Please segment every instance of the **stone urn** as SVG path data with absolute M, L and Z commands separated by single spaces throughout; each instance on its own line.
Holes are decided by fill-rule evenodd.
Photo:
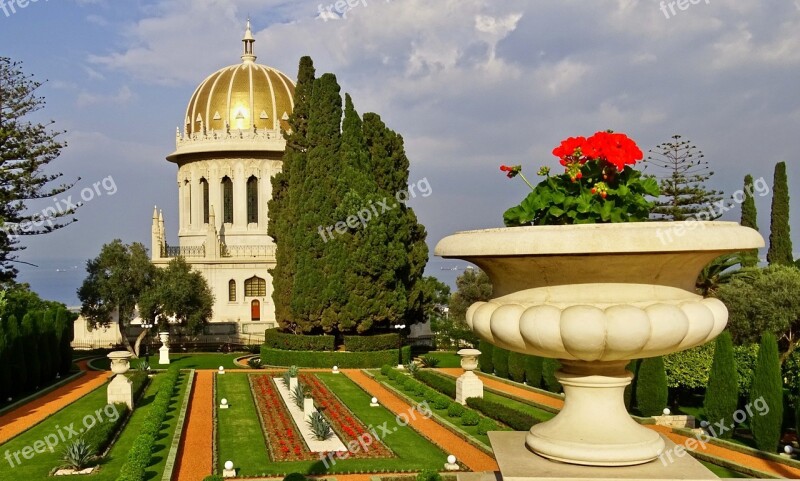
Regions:
M 474 371 L 478 366 L 478 356 L 482 353 L 476 349 L 461 349 L 456 353 L 461 357 L 460 364 L 463 369 L 468 372 Z
M 621 466 L 645 463 L 657 458 L 666 445 L 659 434 L 636 423 L 626 411 L 622 393 L 634 376 L 624 368 L 630 360 L 664 355 L 704 344 L 718 336 L 727 324 L 727 309 L 718 299 L 705 299 L 695 293 L 695 280 L 705 265 L 721 255 L 765 246 L 758 232 L 731 222 L 693 222 L 657 222 L 518 227 L 462 232 L 443 238 L 435 248 L 436 255 L 470 261 L 485 271 L 493 283 L 493 300 L 473 304 L 467 311 L 467 321 L 472 330 L 488 342 L 508 350 L 560 360 L 562 367 L 555 375 L 564 388 L 565 402 L 561 412 L 549 421 L 533 426 L 526 437 L 527 448 L 540 455 L 560 462 L 598 466 Z
M 158 333 L 159 339 L 164 347 L 169 347 L 169 332 L 167 331 L 163 331 Z
M 455 401 L 463 405 L 465 405 L 469 397 L 483 397 L 483 383 L 473 372 L 478 366 L 478 357 L 482 353 L 476 349 L 460 349 L 457 353 L 461 358 L 460 365 L 465 372 L 456 380 L 456 394 Z
M 119 375 L 125 374 L 129 371 L 130 367 L 130 360 L 132 356 L 131 352 L 125 351 L 114 351 L 107 355 L 111 362 L 110 364 L 111 370 L 114 374 Z
M 159 348 L 159 365 L 166 365 L 170 364 L 169 351 L 169 331 L 163 331 L 158 333 L 159 338 L 163 345 Z

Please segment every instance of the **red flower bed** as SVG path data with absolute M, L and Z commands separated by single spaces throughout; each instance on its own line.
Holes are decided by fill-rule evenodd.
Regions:
M 311 452 L 299 433 L 289 412 L 276 388 L 273 378 L 275 373 L 249 376 L 251 389 L 260 415 L 262 426 L 268 445 L 271 459 L 277 462 L 319 460 L 320 453 Z M 349 458 L 379 458 L 394 457 L 393 453 L 363 425 L 315 375 L 300 374 L 300 382 L 310 387 L 316 405 L 331 423 L 331 425 L 346 447 L 351 441 L 364 442 L 350 453 Z
M 393 457 L 394 453 L 376 436 L 375 429 L 371 431 L 340 401 L 338 397 L 321 382 L 317 376 L 310 374 L 301 374 L 299 381 L 311 389 L 312 396 L 318 408 L 330 422 L 331 426 L 346 446 L 352 441 L 364 443 L 359 446 L 356 453 L 351 453 L 350 457 L 361 458 L 380 458 Z

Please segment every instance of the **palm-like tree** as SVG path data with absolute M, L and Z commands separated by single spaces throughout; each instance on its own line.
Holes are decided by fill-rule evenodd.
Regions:
M 696 281 L 696 289 L 698 293 L 704 297 L 713 297 L 721 285 L 729 282 L 732 278 L 740 276 L 749 276 L 753 269 L 748 268 L 742 269 L 741 266 L 743 259 L 741 253 L 734 253 L 720 256 L 710 262 L 700 273 Z M 736 270 L 736 266 L 741 267 Z

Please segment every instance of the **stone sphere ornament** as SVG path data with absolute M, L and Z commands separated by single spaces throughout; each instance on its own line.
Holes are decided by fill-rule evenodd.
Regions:
M 233 462 L 229 460 L 225 462 L 224 466 L 226 470 L 232 470 L 234 466 Z
M 456 462 L 456 457 L 453 455 L 449 455 L 447 458 L 447 462 L 450 464 L 455 464 Z
M 663 415 L 667 416 L 671 415 L 671 412 L 669 408 L 664 408 L 663 412 L 662 410 Z

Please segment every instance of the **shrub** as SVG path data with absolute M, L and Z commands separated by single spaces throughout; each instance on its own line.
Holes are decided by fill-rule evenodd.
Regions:
M 261 349 L 262 364 L 272 366 L 278 366 L 297 365 L 312 368 L 330 368 L 335 365 L 341 368 L 376 368 L 386 364 L 397 364 L 398 353 L 396 349 L 392 350 L 371 352 L 332 352 L 279 350 L 265 345 Z M 409 358 L 410 352 L 410 346 L 404 346 L 403 351 L 404 358 Z
M 283 481 L 306 481 L 307 478 L 301 473 L 294 472 L 296 473 L 291 473 L 287 475 L 283 478 Z
M 440 396 L 438 392 L 434 390 L 429 388 L 425 388 L 425 391 L 423 395 L 424 400 L 430 403 L 434 403 Z
M 783 394 L 780 361 L 777 342 L 775 336 L 770 333 L 764 333 L 761 339 L 750 392 L 750 401 L 753 405 L 764 404 L 769 408 L 763 415 L 753 416 L 750 420 L 750 427 L 758 449 L 772 453 L 776 451 L 781 434 L 781 428 L 783 417 Z
M 508 373 L 511 380 L 522 383 L 525 379 L 525 355 L 517 352 L 510 352 L 508 356 Z
M 275 349 L 294 351 L 333 351 L 335 348 L 335 337 L 330 335 L 304 335 L 279 332 L 278 328 L 265 330 L 265 346 Z
M 420 369 L 418 365 L 417 364 L 413 362 L 409 362 L 404 366 L 408 372 L 411 376 L 416 377 Z
M 389 365 L 388 364 L 384 364 L 381 368 L 380 372 L 381 372 L 382 375 L 387 376 L 391 378 L 392 377 L 388 374 L 392 371 L 392 367 Z
M 400 345 L 399 333 L 390 333 L 386 334 L 364 336 L 358 335 L 348 336 L 344 336 L 344 343 L 346 351 L 355 352 L 371 352 L 395 349 Z
M 483 435 L 487 434 L 489 430 L 492 431 L 497 430 L 497 426 L 495 422 L 490 419 L 484 418 L 479 421 L 477 428 L 477 433 Z
M 440 359 L 429 355 L 428 355 L 420 357 L 423 367 L 430 368 L 435 368 L 440 363 Z
M 401 375 L 399 372 L 394 369 L 391 369 L 391 367 L 387 375 L 387 376 L 390 380 L 394 380 L 398 378 L 397 377 Z
M 414 392 L 417 387 L 420 384 L 411 377 L 406 377 L 402 382 L 404 390 L 410 392 Z
M 715 341 L 714 357 L 709 376 L 709 381 L 704 400 L 704 409 L 707 420 L 713 424 L 719 421 L 723 421 L 725 425 L 731 424 L 733 420 L 733 414 L 738 404 L 738 388 L 737 373 L 735 365 L 732 338 L 730 332 L 724 331 Z M 722 438 L 731 438 L 734 430 L 728 430 L 717 435 Z
M 492 361 L 493 353 L 493 345 L 484 340 L 480 340 L 478 348 L 482 353 L 479 357 L 479 366 L 481 371 L 488 374 L 494 374 L 494 365 Z
M 543 386 L 548 392 L 559 393 L 563 391 L 563 388 L 556 378 L 555 373 L 560 367 L 560 363 L 557 359 L 547 358 L 543 358 L 542 365 L 542 374 Z
M 117 403 L 112 405 L 107 405 L 104 410 L 114 409 L 117 414 L 116 420 L 99 423 L 91 429 L 85 431 L 80 437 L 90 448 L 92 454 L 97 456 L 101 455 L 110 444 L 114 436 L 119 429 L 126 418 L 129 411 L 127 405 L 123 403 Z M 110 418 L 107 414 L 105 418 Z
M 479 414 L 473 410 L 465 409 L 465 411 L 461 417 L 461 424 L 464 426 L 475 426 L 479 423 L 481 418 Z
M 438 472 L 431 470 L 425 470 L 417 474 L 416 481 L 442 481 L 442 477 Z
M 434 400 L 433 403 L 435 409 L 448 409 L 451 404 L 457 404 L 459 403 L 454 403 L 448 398 L 439 394 Z
M 481 398 L 467 398 L 467 405 L 472 408 L 495 420 L 499 421 L 517 431 L 528 431 L 530 427 L 539 422 L 536 418 L 526 413 L 495 402 L 487 401 Z
M 322 441 L 329 439 L 333 435 L 333 431 L 329 423 L 319 411 L 314 411 L 307 422 L 314 436 L 317 440 Z
M 659 357 L 649 358 L 643 359 L 638 370 L 638 379 L 636 385 L 636 399 L 638 409 L 643 416 L 653 416 L 660 415 L 668 402 L 668 392 L 667 381 L 663 358 Z
M 66 445 L 62 454 L 62 459 L 66 464 L 66 466 L 75 470 L 80 470 L 84 469 L 90 465 L 94 458 L 92 448 L 87 442 L 80 438 L 79 438 Z
M 216 475 L 209 475 L 202 480 L 205 481 L 225 481 L 225 480 L 222 476 Z M 299 481 L 301 480 L 296 480 Z
M 420 371 L 417 376 L 420 381 L 441 393 L 446 395 L 451 398 L 455 398 L 456 392 L 456 382 L 453 380 L 442 376 L 432 371 Z
M 493 350 L 492 357 L 492 362 L 494 366 L 495 373 L 498 377 L 507 378 L 509 377 L 508 365 L 509 351 L 495 346 Z
M 261 369 L 262 365 L 261 359 L 256 357 L 255 357 L 248 359 L 247 363 L 250 368 L 253 369 Z
M 417 396 L 424 397 L 425 394 L 428 389 L 425 385 L 417 382 L 414 388 L 414 392 Z
M 295 386 L 291 393 L 292 399 L 296 405 L 300 409 L 304 409 L 305 391 L 304 387 L 299 381 Z
M 542 377 L 543 357 L 529 355 L 525 357 L 524 365 L 526 382 L 529 386 L 537 388 L 541 387 L 542 383 Z
M 464 414 L 465 410 L 464 406 L 459 403 L 453 402 L 448 406 L 448 410 L 447 412 L 449 417 L 460 417 Z

